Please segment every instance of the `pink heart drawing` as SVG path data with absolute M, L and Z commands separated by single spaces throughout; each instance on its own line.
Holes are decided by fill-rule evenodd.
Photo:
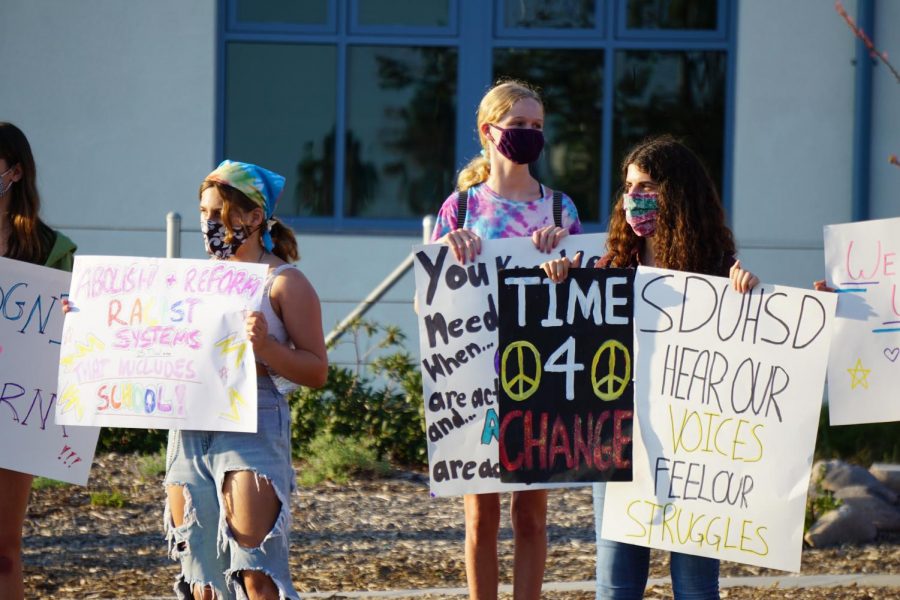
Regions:
M 895 362 L 900 354 L 900 347 L 895 347 L 891 348 L 885 348 L 883 352 L 886 357 L 892 362 Z

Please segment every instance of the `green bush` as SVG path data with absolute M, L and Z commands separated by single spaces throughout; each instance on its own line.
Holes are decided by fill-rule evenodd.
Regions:
M 58 488 L 67 487 L 72 484 L 49 478 L 38 476 L 33 478 L 31 490 L 40 490 L 52 488 Z
M 161 449 L 155 453 L 140 456 L 137 460 L 137 467 L 139 472 L 144 479 L 153 479 L 164 474 L 166 469 L 166 449 Z
M 391 469 L 386 462 L 378 460 L 375 450 L 365 441 L 348 437 L 336 436 L 330 433 L 319 433 L 308 445 L 306 458 L 298 479 L 299 483 L 304 486 L 312 486 L 326 480 L 341 484 L 346 483 L 350 478 L 362 475 L 386 475 Z
M 113 491 L 109 492 L 105 491 L 90 492 L 90 504 L 93 506 L 119 508 L 123 508 L 127 503 L 126 497 L 121 493 L 117 491 Z
M 804 525 L 804 532 L 808 531 L 813 524 L 826 513 L 841 506 L 842 501 L 834 496 L 833 491 L 824 489 L 822 484 L 823 472 L 814 470 L 811 475 L 814 491 L 807 495 Z
M 828 408 L 826 404 L 821 411 L 815 454 L 816 459 L 828 459 L 837 458 L 867 467 L 874 462 L 886 462 L 893 463 L 900 462 L 900 422 L 893 422 L 840 426 L 830 426 Z
M 423 465 L 427 462 L 421 372 L 409 353 L 401 349 L 405 338 L 397 327 L 385 327 L 369 322 L 359 321 L 349 330 L 358 355 L 356 368 L 330 366 L 328 380 L 323 388 L 316 390 L 301 388 L 290 398 L 292 419 L 292 442 L 295 455 L 302 458 L 309 454 L 311 441 L 322 433 L 339 437 L 367 441 L 380 459 L 387 459 L 406 465 Z M 377 341 L 366 354 L 360 351 L 363 336 L 369 339 L 377 337 Z M 394 351 L 372 361 L 369 367 L 364 366 L 371 354 L 377 350 Z
M 97 452 L 107 452 L 153 454 L 165 449 L 167 441 L 167 431 L 163 430 L 124 428 L 113 428 L 103 427 L 98 440 Z

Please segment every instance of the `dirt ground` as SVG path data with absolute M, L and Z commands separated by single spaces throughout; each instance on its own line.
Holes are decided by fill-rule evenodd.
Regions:
M 414 473 L 400 472 L 389 478 L 343 485 L 326 484 L 301 490 L 292 497 L 293 528 L 291 542 L 291 561 L 294 584 L 300 592 L 464 587 L 462 502 L 459 498 L 429 498 L 426 478 Z M 26 598 L 131 598 L 172 595 L 172 584 L 180 569 L 168 557 L 162 528 L 163 500 L 162 475 L 142 473 L 136 457 L 111 454 L 97 458 L 89 487 L 51 486 L 33 490 L 25 530 Z M 545 582 L 592 581 L 594 574 L 594 531 L 590 488 L 578 488 L 551 492 L 548 518 L 550 543 Z M 900 573 L 900 536 L 867 545 L 804 550 L 802 574 Z M 722 590 L 722 599 L 900 599 L 900 588 L 841 588 L 787 589 L 731 588 Z M 507 583 L 512 564 L 512 536 L 507 517 L 503 519 L 500 539 L 501 578 Z M 732 563 L 722 563 L 721 576 L 779 575 L 784 573 Z M 651 577 L 665 577 L 668 573 L 666 553 L 652 553 Z M 544 593 L 544 599 L 593 599 L 591 592 Z M 672 597 L 667 586 L 648 589 L 646 599 Z

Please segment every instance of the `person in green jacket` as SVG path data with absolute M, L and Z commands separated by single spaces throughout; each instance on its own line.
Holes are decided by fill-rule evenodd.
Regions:
M 36 183 L 36 167 L 30 146 L 23 132 L 12 123 L 0 122 L 0 256 L 71 272 L 76 246 L 69 238 L 46 225 L 39 216 L 40 201 Z M 0 600 L 23 600 L 24 592 L 21 552 L 22 531 L 32 480 L 32 475 L 0 468 Z

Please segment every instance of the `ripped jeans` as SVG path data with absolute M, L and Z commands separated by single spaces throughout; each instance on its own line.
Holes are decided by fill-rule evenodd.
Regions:
M 241 570 L 254 570 L 266 573 L 278 587 L 280 598 L 300 599 L 292 585 L 288 562 L 290 519 L 290 494 L 295 490 L 295 478 L 291 460 L 290 431 L 290 413 L 287 403 L 268 377 L 258 379 L 258 410 L 257 433 L 247 433 L 175 430 L 169 432 L 165 486 L 183 486 L 185 501 L 183 525 L 175 528 L 170 508 L 167 501 L 164 520 L 172 558 L 181 561 L 182 571 L 174 586 L 179 600 L 191 600 L 192 586 L 210 586 L 216 598 L 245 600 L 246 596 L 239 578 Z M 236 471 L 251 471 L 270 482 L 281 505 L 275 524 L 260 546 L 250 548 L 239 545 L 231 533 L 226 517 L 222 490 L 226 475 Z

